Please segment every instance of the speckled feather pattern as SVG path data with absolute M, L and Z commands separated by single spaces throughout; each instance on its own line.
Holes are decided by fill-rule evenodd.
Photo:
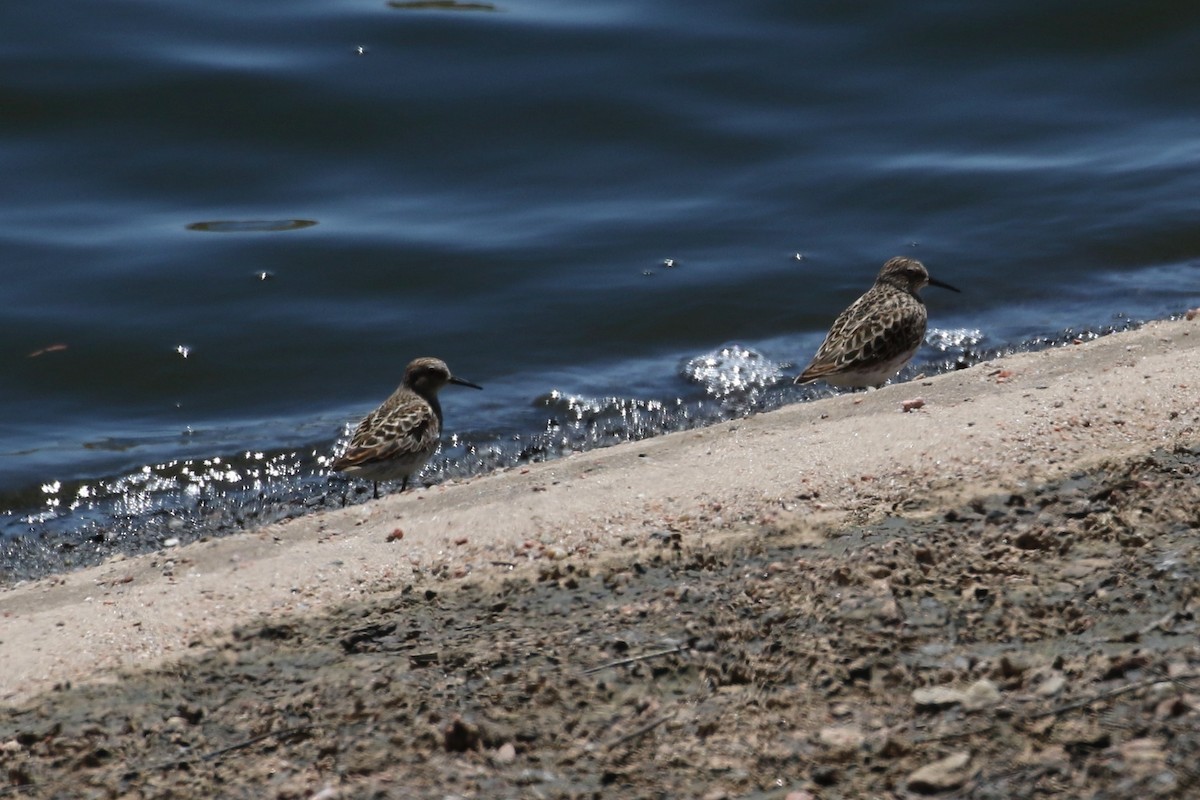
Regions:
M 442 415 L 436 396 L 426 399 L 403 384 L 380 406 L 365 417 L 357 428 L 346 450 L 332 465 L 333 469 L 376 481 L 402 480 L 418 472 L 436 451 L 439 443 L 442 424 Z
M 409 478 L 420 471 L 437 450 L 444 418 L 436 392 L 451 382 L 475 388 L 479 387 L 453 377 L 443 361 L 433 358 L 420 358 L 411 362 L 406 369 L 402 383 L 392 395 L 363 419 L 357 427 L 345 451 L 332 462 L 331 469 L 374 481 L 403 480 L 406 486 Z
M 927 310 L 916 292 L 929 282 L 928 274 L 920 262 L 905 258 L 893 258 L 885 264 L 873 286 L 838 316 L 812 361 L 796 379 L 796 384 L 822 380 L 835 386 L 864 387 L 882 385 L 909 362 L 923 342 L 927 324 Z

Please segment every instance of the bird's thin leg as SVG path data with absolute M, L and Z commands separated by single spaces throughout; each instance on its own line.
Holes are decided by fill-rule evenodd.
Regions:
M 341 483 L 341 505 L 344 509 L 348 503 L 348 495 L 351 484 L 350 480 L 340 475 L 336 477 L 331 476 L 330 479 L 331 484 Z

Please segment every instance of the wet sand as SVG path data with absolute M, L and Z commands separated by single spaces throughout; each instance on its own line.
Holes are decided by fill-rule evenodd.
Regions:
M 0 748 L 19 766 L 8 781 L 51 796 L 85 774 L 99 796 L 589 796 L 613 785 L 636 797 L 670 786 L 684 796 L 864 796 L 861 793 L 975 791 L 973 796 L 1017 796 L 1040 782 L 1187 790 L 1189 771 L 1176 756 L 1196 743 L 1196 448 L 1200 446 L 1200 321 L 1169 321 L 1074 346 L 1018 356 L 871 392 L 807 403 L 700 430 L 684 432 L 390 498 L 148 556 L 122 559 L 0 592 Z M 1157 692 L 1142 731 L 1116 733 L 1054 709 L 1068 699 L 1147 680 L 1129 701 Z M 985 794 L 1008 779 L 1017 794 Z M 182 769 L 173 760 L 212 756 Z

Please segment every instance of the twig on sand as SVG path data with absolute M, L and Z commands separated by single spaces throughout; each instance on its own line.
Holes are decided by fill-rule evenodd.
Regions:
M 1147 679 L 1105 691 L 1101 693 L 1039 712 L 1023 715 L 1022 720 L 1033 720 L 1050 716 L 1054 716 L 1114 697 L 1148 688 L 1157 684 L 1170 681 L 1186 681 L 1200 677 L 1200 673 L 1188 673 L 1169 678 L 1160 675 Z
M 1200 673 L 1184 673 L 1174 676 L 1165 673 L 1160 670 L 1157 674 L 1161 675 L 1163 681 L 1168 681 L 1176 685 L 1177 687 L 1191 691 L 1197 691 L 1197 686 L 1191 682 L 1200 677 Z
M 992 722 L 984 725 L 964 730 L 948 732 L 941 734 L 933 734 L 917 736 L 912 739 L 913 744 L 925 744 L 953 740 L 991 732 L 997 727 L 997 723 Z
M 584 670 L 585 675 L 595 674 L 604 670 L 652 659 L 674 654 L 680 654 L 686 652 L 691 649 L 690 645 L 684 644 L 671 649 L 636 656 L 611 662 Z
M 206 754 L 200 757 L 199 761 L 210 761 L 228 753 L 251 746 L 261 741 L 271 738 L 287 738 L 293 735 L 311 730 L 316 725 L 310 724 L 305 724 L 277 731 L 271 731 L 252 738 L 220 749 Z
M 310 723 L 289 728 L 267 732 L 251 738 L 202 755 L 186 758 L 175 759 L 133 771 L 138 772 L 155 771 L 195 763 L 212 761 L 231 752 L 247 748 L 265 740 L 273 738 L 283 739 L 312 729 L 316 726 Z
M 1139 635 L 1146 635 L 1153 632 L 1156 629 L 1162 629 L 1166 634 L 1170 632 L 1168 628 L 1169 624 L 1174 621 L 1178 613 L 1177 611 L 1173 610 L 1162 617 L 1147 625 L 1139 631 Z
M 659 718 L 621 737 L 605 746 L 605 750 L 609 752 L 621 746 L 639 738 L 649 733 L 670 720 L 675 716 L 674 711 L 672 713 Z

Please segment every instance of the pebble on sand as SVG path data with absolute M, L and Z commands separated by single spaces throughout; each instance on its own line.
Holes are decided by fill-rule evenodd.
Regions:
M 866 739 L 863 732 L 855 726 L 830 726 L 820 729 L 817 738 L 819 743 L 826 748 L 831 756 L 842 758 L 850 758 L 860 749 Z
M 919 768 L 910 775 L 906 783 L 907 788 L 911 791 L 923 794 L 931 794 L 951 790 L 962 786 L 970 776 L 971 753 L 965 751 L 961 751 Z
M 964 698 L 964 707 L 970 711 L 979 711 L 997 705 L 1001 700 L 1001 694 L 996 684 L 988 679 L 984 678 L 975 682 L 966 690 Z
M 912 691 L 912 699 L 917 710 L 928 712 L 937 711 L 963 704 L 966 698 L 966 694 L 960 690 L 947 687 L 924 687 Z

